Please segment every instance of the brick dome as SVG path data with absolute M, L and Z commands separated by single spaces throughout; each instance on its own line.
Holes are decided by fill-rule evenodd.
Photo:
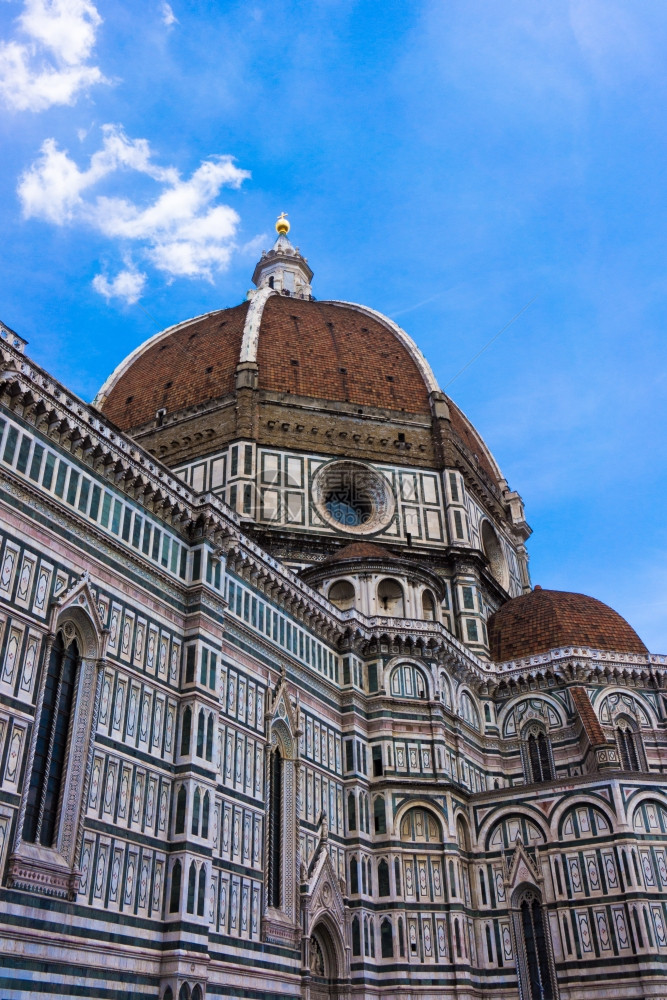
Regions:
M 394 558 L 388 549 L 375 543 L 369 542 L 354 542 L 340 548 L 319 565 L 322 565 L 353 560 L 376 559 L 385 560 Z
M 368 310 L 343 303 L 309 301 L 273 294 L 268 296 L 259 315 L 252 360 L 258 365 L 258 389 L 413 414 L 429 414 L 429 386 L 412 349 L 399 339 L 389 322 Z M 149 340 L 119 366 L 98 395 L 97 406 L 124 431 L 154 421 L 157 410 L 166 409 L 168 414 L 222 397 L 234 390 L 237 365 L 248 357 L 247 342 L 254 334 L 249 302 L 238 306 L 203 315 L 168 329 Z
M 597 599 L 582 594 L 543 589 L 536 587 L 533 591 L 510 600 L 489 618 L 488 627 L 491 656 L 498 663 L 569 646 L 581 646 L 623 653 L 648 653 L 647 649 L 633 628 L 614 610 Z

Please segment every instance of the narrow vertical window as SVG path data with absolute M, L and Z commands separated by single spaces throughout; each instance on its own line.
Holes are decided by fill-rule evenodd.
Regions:
M 199 788 L 196 788 L 194 795 L 192 816 L 191 831 L 193 835 L 198 836 L 199 834 L 200 813 L 201 803 L 201 794 Z
M 357 826 L 356 817 L 356 806 L 355 797 L 353 792 L 349 792 L 348 797 L 348 827 L 349 831 L 356 831 Z
M 198 757 L 204 757 L 204 744 L 205 722 L 204 710 L 200 709 L 198 717 L 197 742 L 197 748 L 196 752 Z
M 172 871 L 171 882 L 170 903 L 169 910 L 171 913 L 179 911 L 181 890 L 182 870 L 181 860 L 177 860 L 174 865 Z
M 358 867 L 357 859 L 353 857 L 350 862 L 350 894 L 358 894 L 359 890 Z
M 206 761 L 212 761 L 214 724 L 214 718 L 212 713 L 208 716 L 206 739 Z
M 52 847 L 56 834 L 56 824 L 62 787 L 65 755 L 74 696 L 75 682 L 79 656 L 78 647 L 75 640 L 65 649 L 62 633 L 59 632 L 52 647 L 46 679 L 34 759 L 29 786 L 23 834 L 24 839 L 29 842 L 37 842 L 46 847 Z
M 281 869 L 282 813 L 282 768 L 283 764 L 280 751 L 277 747 L 271 754 L 270 779 L 269 855 L 268 887 L 269 903 L 273 908 L 280 908 L 281 902 L 281 881 L 280 877 Z
M 202 811 L 202 827 L 201 836 L 204 838 L 208 838 L 209 832 L 210 798 L 209 791 L 207 791 L 204 796 Z
M 359 918 L 355 916 L 352 922 L 352 952 L 354 956 L 359 956 L 361 953 L 361 939 L 359 922 Z
M 389 869 L 387 861 L 383 859 L 378 863 L 378 896 L 390 896 Z
M 531 1000 L 553 1000 L 553 991 L 541 907 L 537 899 L 524 899 L 520 907 L 521 921 L 524 943 Z
M 393 931 L 391 921 L 386 917 L 382 922 L 380 927 L 381 949 L 381 954 L 382 958 L 393 958 L 394 951 L 393 948 Z
M 198 888 L 197 911 L 197 916 L 204 916 L 206 883 L 206 866 L 202 865 L 199 873 Z
M 179 789 L 177 796 L 177 801 L 175 823 L 175 834 L 182 834 L 185 829 L 185 821 L 187 802 L 187 792 L 185 787 L 183 784 Z
M 187 912 L 194 914 L 196 886 L 196 864 L 192 860 L 189 871 L 187 903 Z
M 191 732 L 192 724 L 192 713 L 191 709 L 188 705 L 183 712 L 181 734 L 181 755 L 184 756 L 188 755 L 190 751 Z

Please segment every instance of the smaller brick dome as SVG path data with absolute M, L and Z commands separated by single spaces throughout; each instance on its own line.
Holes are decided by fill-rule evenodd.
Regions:
M 352 560 L 373 559 L 393 559 L 391 553 L 385 548 L 377 544 L 369 542 L 355 542 L 344 546 L 323 561 L 320 565 Z
M 537 586 L 533 591 L 507 601 L 488 621 L 488 628 L 491 656 L 497 662 L 512 660 L 568 646 L 582 646 L 615 652 L 648 653 L 647 648 L 632 627 L 613 609 L 596 599 L 582 594 L 543 589 Z

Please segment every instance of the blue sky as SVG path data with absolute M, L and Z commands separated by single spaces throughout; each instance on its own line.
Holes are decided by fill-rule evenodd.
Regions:
M 443 387 L 534 295 L 529 309 L 448 389 L 485 437 L 513 488 L 522 494 L 534 533 L 530 546 L 533 582 L 597 595 L 627 617 L 654 652 L 667 652 L 667 383 L 665 237 L 667 230 L 667 8 L 662 0 L 483 0 L 190 2 L 94 0 L 0 0 L 0 141 L 2 145 L 0 319 L 30 340 L 29 353 L 87 400 L 130 349 L 165 325 L 243 300 L 259 250 L 271 244 L 273 220 L 282 209 L 290 213 L 293 240 L 311 260 L 315 295 L 363 302 L 398 319 L 426 353 Z

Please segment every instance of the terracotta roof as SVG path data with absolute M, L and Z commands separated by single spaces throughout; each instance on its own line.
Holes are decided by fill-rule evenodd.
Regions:
M 589 740 L 592 746 L 599 746 L 607 743 L 606 738 L 587 692 L 585 688 L 580 686 L 572 686 L 570 690 L 575 708 L 581 720 Z
M 428 389 L 414 358 L 389 328 L 377 319 L 349 307 L 273 295 L 263 309 L 257 353 L 259 389 L 424 415 L 430 412 Z M 158 409 L 165 407 L 168 413 L 227 395 L 234 387 L 248 303 L 202 316 L 166 332 L 137 356 L 115 382 L 101 408 L 121 429 L 128 430 L 153 420 Z
M 581 594 L 541 589 L 537 587 L 532 592 L 509 600 L 489 619 L 488 626 L 491 655 L 495 661 L 502 662 L 544 652 L 550 649 L 571 646 L 581 646 L 618 652 L 646 653 L 647 649 L 632 627 L 615 611 L 598 600 Z
M 324 303 L 273 296 L 268 299 L 263 313 L 257 358 L 259 367 L 259 388 L 299 395 L 415 413 L 430 413 L 428 390 L 415 362 L 390 329 L 380 322 L 351 308 Z
M 239 357 L 248 302 L 239 306 L 211 313 L 179 326 L 138 355 L 113 386 L 102 408 L 103 412 L 123 430 L 140 426 L 154 419 L 157 410 L 163 408 L 171 412 L 226 395 L 234 389 L 236 368 Z
M 328 563 L 359 559 L 393 559 L 392 554 L 385 548 L 377 544 L 369 542 L 359 541 L 344 546 L 322 561 L 321 565 Z

